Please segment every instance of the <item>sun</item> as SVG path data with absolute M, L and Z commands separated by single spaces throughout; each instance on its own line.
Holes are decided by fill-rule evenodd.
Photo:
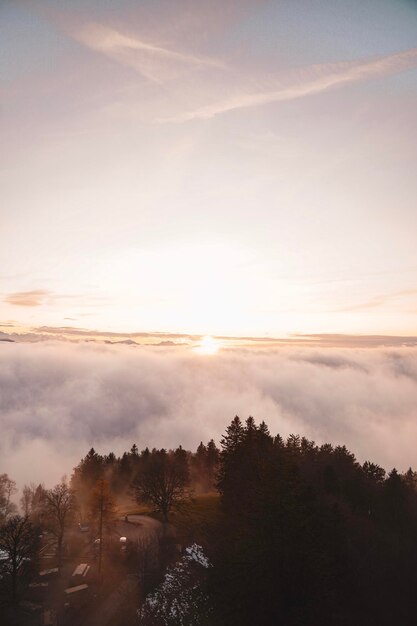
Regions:
M 213 355 L 217 353 L 221 347 L 221 343 L 217 340 L 211 336 L 204 336 L 201 340 L 199 344 L 193 349 L 200 354 L 205 355 Z

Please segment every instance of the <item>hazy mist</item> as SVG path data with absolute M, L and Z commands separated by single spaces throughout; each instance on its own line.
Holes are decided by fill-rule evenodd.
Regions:
M 92 445 L 102 453 L 112 450 L 119 454 L 136 442 L 138 446 L 175 446 L 180 443 L 187 448 L 193 448 L 201 441 L 213 437 L 218 441 L 230 419 L 237 413 L 244 419 L 251 413 L 258 421 L 265 419 L 274 434 L 297 432 L 321 442 L 344 443 L 363 461 L 369 458 L 389 469 L 393 466 L 403 469 L 416 465 L 417 350 L 413 348 L 382 349 L 315 349 L 284 348 L 280 350 L 228 350 L 212 356 L 199 355 L 185 348 L 150 348 L 83 344 L 69 345 L 57 341 L 37 344 L 2 343 L 0 353 L 1 472 L 7 471 L 20 484 L 31 481 L 56 482 L 63 473 L 68 473 Z

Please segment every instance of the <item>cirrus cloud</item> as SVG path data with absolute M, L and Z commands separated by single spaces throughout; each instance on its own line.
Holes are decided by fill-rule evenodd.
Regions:
M 104 55 L 122 65 L 132 68 L 147 79 L 158 83 L 164 80 L 171 80 L 178 75 L 175 70 L 181 67 L 193 66 L 198 68 L 207 67 L 214 67 L 221 68 L 224 64 L 217 60 L 191 54 L 184 53 L 143 40 L 138 37 L 129 36 L 107 26 L 95 23 L 88 23 L 73 32 L 73 37 L 87 47 Z
M 296 79 L 276 87 L 255 92 L 241 91 L 226 98 L 162 121 L 182 122 L 199 119 L 208 119 L 227 112 L 297 99 L 321 93 L 346 84 L 369 80 L 417 68 L 417 47 L 394 54 L 360 60 L 316 65 L 297 71 Z

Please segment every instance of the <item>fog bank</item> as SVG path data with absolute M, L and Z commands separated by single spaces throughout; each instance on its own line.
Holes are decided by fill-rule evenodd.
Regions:
M 136 442 L 139 447 L 155 446 L 195 448 L 200 441 L 213 437 L 218 441 L 228 423 L 236 413 L 244 419 L 249 415 L 267 422 L 273 434 L 297 432 L 319 442 L 344 443 L 355 453 L 360 461 L 371 459 L 389 469 L 395 466 L 402 470 L 417 465 L 416 439 L 417 429 L 417 349 L 412 347 L 391 349 L 287 348 L 276 350 L 229 349 L 212 356 L 201 355 L 184 348 L 152 348 L 90 344 L 67 344 L 53 341 L 35 344 L 0 343 L 0 472 L 6 472 L 18 482 L 43 481 L 49 486 L 64 473 L 70 474 L 73 467 L 92 445 L 100 452 L 114 451 L 120 453 Z

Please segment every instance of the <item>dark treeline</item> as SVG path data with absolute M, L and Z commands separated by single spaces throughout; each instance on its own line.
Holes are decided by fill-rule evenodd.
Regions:
M 214 441 L 210 440 L 206 446 L 201 442 L 195 453 L 187 452 L 180 446 L 174 450 L 144 448 L 140 453 L 135 443 L 129 451 L 118 457 L 112 452 L 102 456 L 92 448 L 74 469 L 71 479 L 71 486 L 77 495 L 78 509 L 81 517 L 88 512 L 91 490 L 99 479 L 106 479 L 113 494 L 117 494 L 118 499 L 133 499 L 152 505 L 167 521 L 169 512 L 192 493 L 206 493 L 216 489 L 217 473 L 220 453 Z M 165 490 L 163 499 L 158 498 L 158 492 Z
M 223 438 L 218 483 L 223 511 L 222 532 L 218 532 L 209 550 L 214 566 L 211 577 L 211 590 L 219 624 L 313 625 L 416 624 L 417 604 L 417 474 L 411 470 L 401 475 L 394 469 L 387 475 L 381 467 L 368 461 L 361 466 L 345 446 L 317 445 L 303 437 L 291 435 L 285 442 L 279 435 L 272 438 L 264 422 L 258 428 L 250 417 L 244 426 L 236 416 Z
M 48 489 L 40 485 L 24 486 L 20 503 L 23 514 L 19 516 L 12 501 L 15 485 L 7 475 L 0 476 L 0 605 L 16 604 L 22 600 L 38 566 L 39 530 L 46 532 L 55 551 L 58 568 L 83 554 L 95 554 L 91 542 L 103 539 L 103 559 L 107 566 L 101 584 L 111 587 L 113 571 L 118 568 L 120 578 L 135 575 L 138 585 L 130 618 L 123 613 L 113 624 L 136 624 L 158 626 L 178 623 L 167 617 L 170 603 L 185 610 L 181 624 L 216 626 L 261 624 L 267 626 L 370 625 L 415 625 L 417 608 L 417 474 L 411 469 L 402 474 L 393 469 L 388 474 L 378 465 L 369 461 L 360 464 L 345 446 L 319 445 L 299 435 L 272 436 L 264 422 L 259 425 L 250 417 L 244 423 L 236 416 L 227 428 L 218 450 L 213 440 L 191 452 L 182 449 L 138 449 L 136 445 L 119 457 L 112 453 L 100 455 L 92 448 L 74 469 L 71 479 Z M 137 504 L 143 504 L 162 521 L 164 530 L 158 537 L 158 550 L 147 539 L 144 544 L 131 545 L 123 556 L 111 542 L 127 511 L 134 511 Z M 83 524 L 89 527 L 88 541 L 80 545 Z M 203 572 L 195 573 L 195 561 L 204 563 Z M 177 553 L 180 541 L 184 553 Z M 167 566 L 167 577 L 161 586 Z
M 172 451 L 146 449 L 139 453 L 135 445 L 118 459 L 112 454 L 100 457 L 92 449 L 75 470 L 72 485 L 81 492 L 79 482 L 90 485 L 101 476 L 106 476 L 115 493 L 133 494 L 137 501 L 150 503 L 167 519 L 172 507 L 184 502 L 190 495 L 189 488 L 202 492 L 218 489 L 222 513 L 207 528 L 201 540 L 214 567 L 210 571 L 208 583 L 214 611 L 210 618 L 210 624 L 370 624 L 415 624 L 417 575 L 417 474 L 410 469 L 402 475 L 394 469 L 387 474 L 379 465 L 368 461 L 361 465 L 345 446 L 318 445 L 304 437 L 292 434 L 284 441 L 279 435 L 272 437 L 265 422 L 257 426 L 251 417 L 243 424 L 237 416 L 227 429 L 221 443 L 220 453 L 212 440 L 207 446 L 201 444 L 195 453 L 185 452 L 181 447 Z M 172 492 L 172 501 L 165 505 L 151 494 L 156 482 L 165 490 L 169 464 L 174 464 L 173 474 L 180 476 L 178 490 Z

